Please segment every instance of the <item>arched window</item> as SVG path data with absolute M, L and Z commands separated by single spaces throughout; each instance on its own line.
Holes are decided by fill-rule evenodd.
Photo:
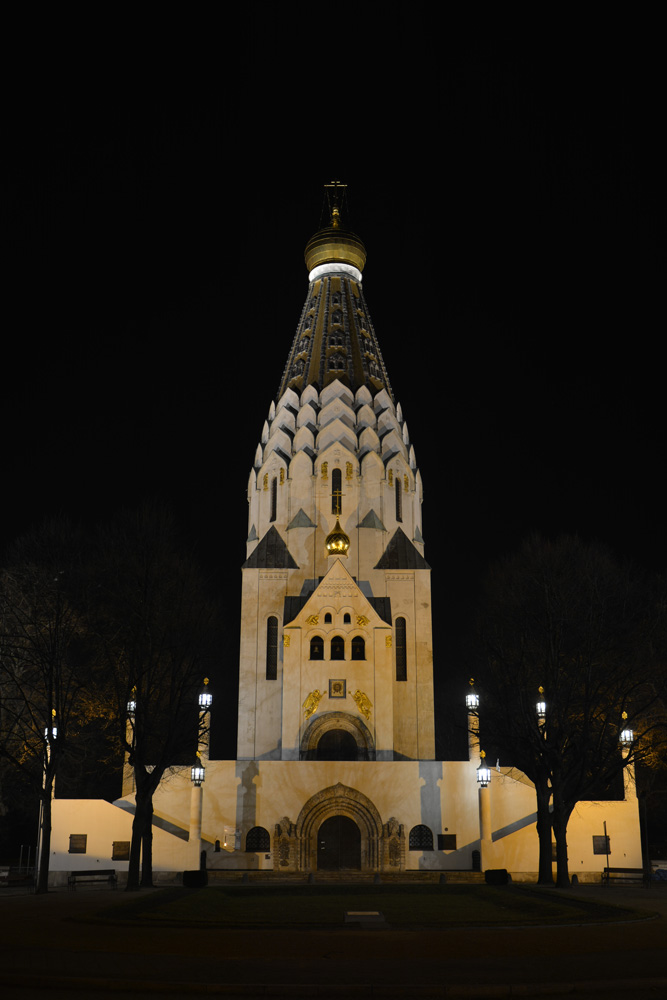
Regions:
M 350 624 L 351 622 L 351 616 L 349 612 L 344 613 L 344 624 Z
M 332 617 L 331 613 L 326 613 L 324 619 L 325 624 L 329 624 L 332 623 Z
M 409 839 L 409 850 L 433 850 L 433 837 L 432 832 L 428 826 L 424 825 L 417 825 L 410 830 Z
M 396 521 L 402 522 L 402 498 L 400 477 L 397 473 L 395 481 L 395 505 Z
M 331 477 L 332 491 L 332 513 L 338 515 L 342 512 L 342 473 L 340 468 L 333 468 Z
M 310 660 L 324 660 L 324 642 L 322 636 L 313 636 L 310 641 Z
M 398 617 L 395 622 L 395 647 L 396 669 L 396 681 L 407 681 L 407 662 L 406 639 L 406 620 L 402 617 Z
M 248 832 L 246 839 L 246 845 L 245 850 L 249 852 L 268 852 L 271 850 L 269 833 L 265 828 L 259 827 L 253 827 Z
M 365 641 L 363 637 L 359 636 L 352 637 L 351 646 L 351 660 L 365 660 Z
M 266 647 L 266 680 L 277 680 L 278 644 L 278 619 L 274 616 L 270 616 L 267 622 Z
M 331 641 L 331 651 L 330 660 L 345 660 L 345 646 L 343 637 L 339 636 L 334 636 Z
M 277 478 L 274 477 L 271 481 L 271 496 L 270 519 L 271 522 L 275 521 L 277 516 Z

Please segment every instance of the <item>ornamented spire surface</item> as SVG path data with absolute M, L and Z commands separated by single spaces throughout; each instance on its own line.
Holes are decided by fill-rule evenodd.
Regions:
M 366 259 L 366 250 L 360 237 L 344 227 L 339 204 L 333 202 L 330 225 L 320 230 L 308 241 L 305 251 L 305 259 L 309 274 L 309 289 L 276 399 L 279 400 L 288 388 L 300 395 L 307 386 L 313 385 L 319 392 L 336 379 L 354 393 L 364 385 L 373 396 L 384 389 L 393 401 L 390 383 L 362 289 L 362 272 Z

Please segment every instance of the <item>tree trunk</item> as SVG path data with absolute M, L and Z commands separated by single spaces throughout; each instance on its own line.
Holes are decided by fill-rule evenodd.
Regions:
M 146 819 L 142 836 L 142 855 L 141 888 L 153 888 L 152 869 L 152 842 L 153 838 L 152 827 L 153 812 L 152 795 L 147 804 Z
M 140 886 L 140 866 L 142 846 L 147 822 L 150 823 L 152 819 L 152 796 L 144 777 L 142 781 L 137 768 L 135 775 L 136 792 L 135 797 L 135 813 L 132 828 L 129 865 L 126 891 L 137 891 Z
M 560 800 L 554 786 L 554 800 L 553 827 L 556 840 L 557 868 L 556 886 L 560 888 L 566 888 L 570 886 L 567 846 L 567 826 L 572 809 Z
M 537 829 L 539 845 L 538 885 L 544 885 L 553 886 L 552 861 L 552 816 L 549 808 L 551 795 L 547 774 L 539 776 L 535 784 L 537 799 Z

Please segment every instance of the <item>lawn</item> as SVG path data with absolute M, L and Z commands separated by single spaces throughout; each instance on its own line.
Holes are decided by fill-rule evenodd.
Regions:
M 208 887 L 201 889 L 172 888 L 129 896 L 99 913 L 99 920 L 155 926 L 246 928 L 331 928 L 344 926 L 345 913 L 349 911 L 380 911 L 389 926 L 397 928 L 534 925 L 550 925 L 626 920 L 640 915 L 628 909 L 571 896 L 524 886 L 375 886 L 261 886 Z

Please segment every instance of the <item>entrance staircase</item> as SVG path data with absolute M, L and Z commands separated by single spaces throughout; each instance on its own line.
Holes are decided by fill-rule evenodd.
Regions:
M 309 873 L 284 873 L 279 871 L 265 870 L 246 871 L 217 869 L 208 871 L 208 885 L 248 884 L 253 885 L 299 885 L 305 884 L 328 885 L 369 885 L 373 884 L 402 885 L 438 884 L 442 882 L 449 884 L 485 884 L 484 873 L 468 871 L 406 871 L 398 873 L 364 872 L 357 870 L 320 871 Z

